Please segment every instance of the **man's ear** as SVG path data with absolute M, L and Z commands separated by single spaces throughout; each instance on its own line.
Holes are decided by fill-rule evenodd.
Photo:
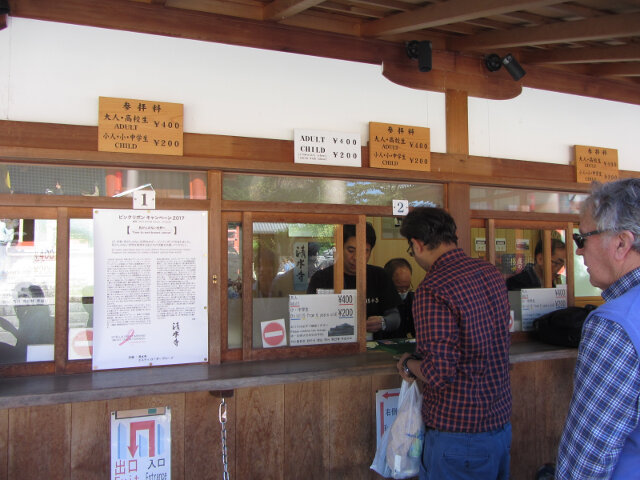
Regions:
M 624 259 L 628 253 L 632 249 L 635 238 L 632 232 L 625 229 L 624 231 L 616 233 L 613 240 L 615 243 L 615 255 L 616 259 Z
M 542 252 L 535 254 L 535 258 L 534 263 L 537 264 L 543 265 L 544 263 L 544 255 Z

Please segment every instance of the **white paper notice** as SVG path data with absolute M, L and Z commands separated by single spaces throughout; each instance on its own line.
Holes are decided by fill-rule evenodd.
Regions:
M 555 288 L 522 289 L 521 294 L 522 331 L 533 331 L 533 321 L 540 316 L 553 311 L 567 307 L 567 285 L 559 285 Z
M 207 270 L 207 240 L 208 212 L 187 211 L 94 210 L 94 259 L 95 265 L 93 363 L 93 370 L 158 365 L 204 362 L 208 357 Z
M 344 290 L 341 294 L 289 295 L 290 333 L 290 346 L 313 345 L 332 343 L 344 343 L 356 341 L 355 327 L 357 315 L 356 290 Z

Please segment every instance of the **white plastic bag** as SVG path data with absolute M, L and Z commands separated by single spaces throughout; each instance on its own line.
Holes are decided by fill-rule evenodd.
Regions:
M 403 479 L 413 477 L 419 474 L 424 436 L 424 425 L 422 420 L 421 411 L 422 398 L 416 382 L 410 382 L 403 380 L 399 397 L 397 415 L 391 426 L 384 434 L 375 456 L 374 460 L 370 468 L 386 478 Z

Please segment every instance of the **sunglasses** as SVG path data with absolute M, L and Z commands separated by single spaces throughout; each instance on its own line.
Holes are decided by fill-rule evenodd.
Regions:
M 588 237 L 606 232 L 604 231 L 596 230 L 585 233 L 574 233 L 573 235 L 573 239 L 578 249 L 580 249 L 584 248 L 585 242 L 587 238 Z

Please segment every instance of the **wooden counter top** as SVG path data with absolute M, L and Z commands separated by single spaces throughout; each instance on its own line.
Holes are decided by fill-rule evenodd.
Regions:
M 70 375 L 18 377 L 0 379 L 0 409 L 113 399 L 146 395 L 201 391 L 223 391 L 247 387 L 322 380 L 342 377 L 370 375 L 391 375 L 396 373 L 395 361 L 391 353 L 380 351 L 370 351 L 365 353 L 345 356 L 234 363 L 219 365 L 185 365 L 122 370 L 112 370 Z M 525 342 L 512 345 L 510 358 L 513 363 L 573 357 L 577 356 L 577 349 L 570 349 L 533 342 Z

